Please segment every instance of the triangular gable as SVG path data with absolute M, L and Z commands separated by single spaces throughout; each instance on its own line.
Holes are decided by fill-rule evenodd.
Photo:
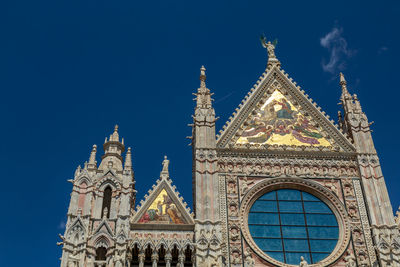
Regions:
M 263 74 L 257 83 L 242 102 L 237 110 L 224 127 L 217 139 L 217 147 L 222 148 L 257 149 L 311 150 L 312 151 L 332 151 L 353 152 L 354 148 L 350 141 L 342 134 L 338 128 L 320 108 L 297 86 L 292 81 L 277 65 Z
M 143 225 L 149 224 L 153 225 L 156 224 L 161 226 L 164 225 L 175 225 L 194 224 L 193 217 L 189 210 L 186 206 L 186 202 L 183 202 L 183 198 L 179 197 L 179 193 L 175 191 L 175 186 L 171 185 L 172 181 L 168 178 L 162 177 L 157 180 L 157 184 L 153 186 L 153 190 L 149 190 L 149 195 L 145 197 L 145 202 L 141 201 L 141 207 L 137 206 L 137 211 L 132 219 L 132 223 Z
M 111 228 L 108 224 L 106 220 L 103 219 L 97 227 L 95 231 L 94 232 L 93 231 L 94 235 L 102 234 L 106 234 L 110 236 L 113 236 L 113 232 Z

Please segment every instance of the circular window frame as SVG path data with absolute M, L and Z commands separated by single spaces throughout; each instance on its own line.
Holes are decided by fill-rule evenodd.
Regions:
M 332 211 L 336 217 L 339 227 L 339 236 L 338 241 L 334 249 L 328 257 L 317 263 L 309 264 L 310 267 L 315 267 L 328 266 L 333 263 L 341 257 L 348 247 L 350 240 L 350 228 L 349 221 L 345 207 L 337 197 L 329 190 L 318 183 L 307 179 L 297 178 L 276 178 L 272 179 L 266 179 L 253 186 L 245 195 L 242 200 L 240 211 L 240 224 L 243 235 L 247 243 L 260 257 L 268 262 L 277 266 L 288 267 L 294 267 L 299 265 L 293 265 L 281 262 L 276 260 L 262 251 L 257 245 L 250 234 L 248 223 L 248 214 L 255 201 L 264 194 L 279 189 L 297 189 L 311 194 L 315 196 L 325 203 Z

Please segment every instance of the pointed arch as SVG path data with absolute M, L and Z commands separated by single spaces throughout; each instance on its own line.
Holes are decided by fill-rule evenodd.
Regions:
M 92 183 L 90 179 L 86 176 L 81 176 L 77 181 L 76 179 L 75 185 L 79 186 L 79 187 L 84 183 L 86 183 L 87 186 L 91 185 Z
M 94 246 L 96 249 L 100 247 L 102 247 L 109 248 L 111 244 L 111 242 L 105 235 L 101 235 L 99 236 L 95 239 Z
M 110 216 L 110 212 L 112 196 L 112 190 L 111 186 L 107 186 L 104 190 L 103 197 L 102 210 L 101 217 L 104 218 L 104 217 L 109 218 Z

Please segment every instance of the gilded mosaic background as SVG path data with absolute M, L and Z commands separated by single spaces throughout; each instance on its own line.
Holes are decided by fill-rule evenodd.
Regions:
M 331 145 L 327 139 L 322 136 L 322 135 L 298 109 L 279 91 L 275 90 L 274 92 L 259 110 L 256 111 L 256 116 L 245 129 L 241 137 L 237 140 L 237 144 L 257 144 L 309 146 L 318 146 L 331 147 Z
M 171 199 L 165 189 L 163 189 L 149 207 L 138 222 L 141 223 L 174 224 L 183 224 L 184 222 L 181 214 L 178 210 L 176 206 Z

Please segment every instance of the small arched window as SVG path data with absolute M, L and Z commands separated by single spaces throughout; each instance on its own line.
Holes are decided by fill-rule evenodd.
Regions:
M 96 255 L 95 260 L 98 261 L 105 261 L 106 259 L 107 249 L 104 247 L 100 247 L 96 249 Z
M 102 214 L 101 217 L 104 218 L 104 217 L 109 218 L 110 212 L 111 202 L 112 194 L 112 190 L 110 186 L 109 186 L 105 188 L 103 198 L 102 210 Z

